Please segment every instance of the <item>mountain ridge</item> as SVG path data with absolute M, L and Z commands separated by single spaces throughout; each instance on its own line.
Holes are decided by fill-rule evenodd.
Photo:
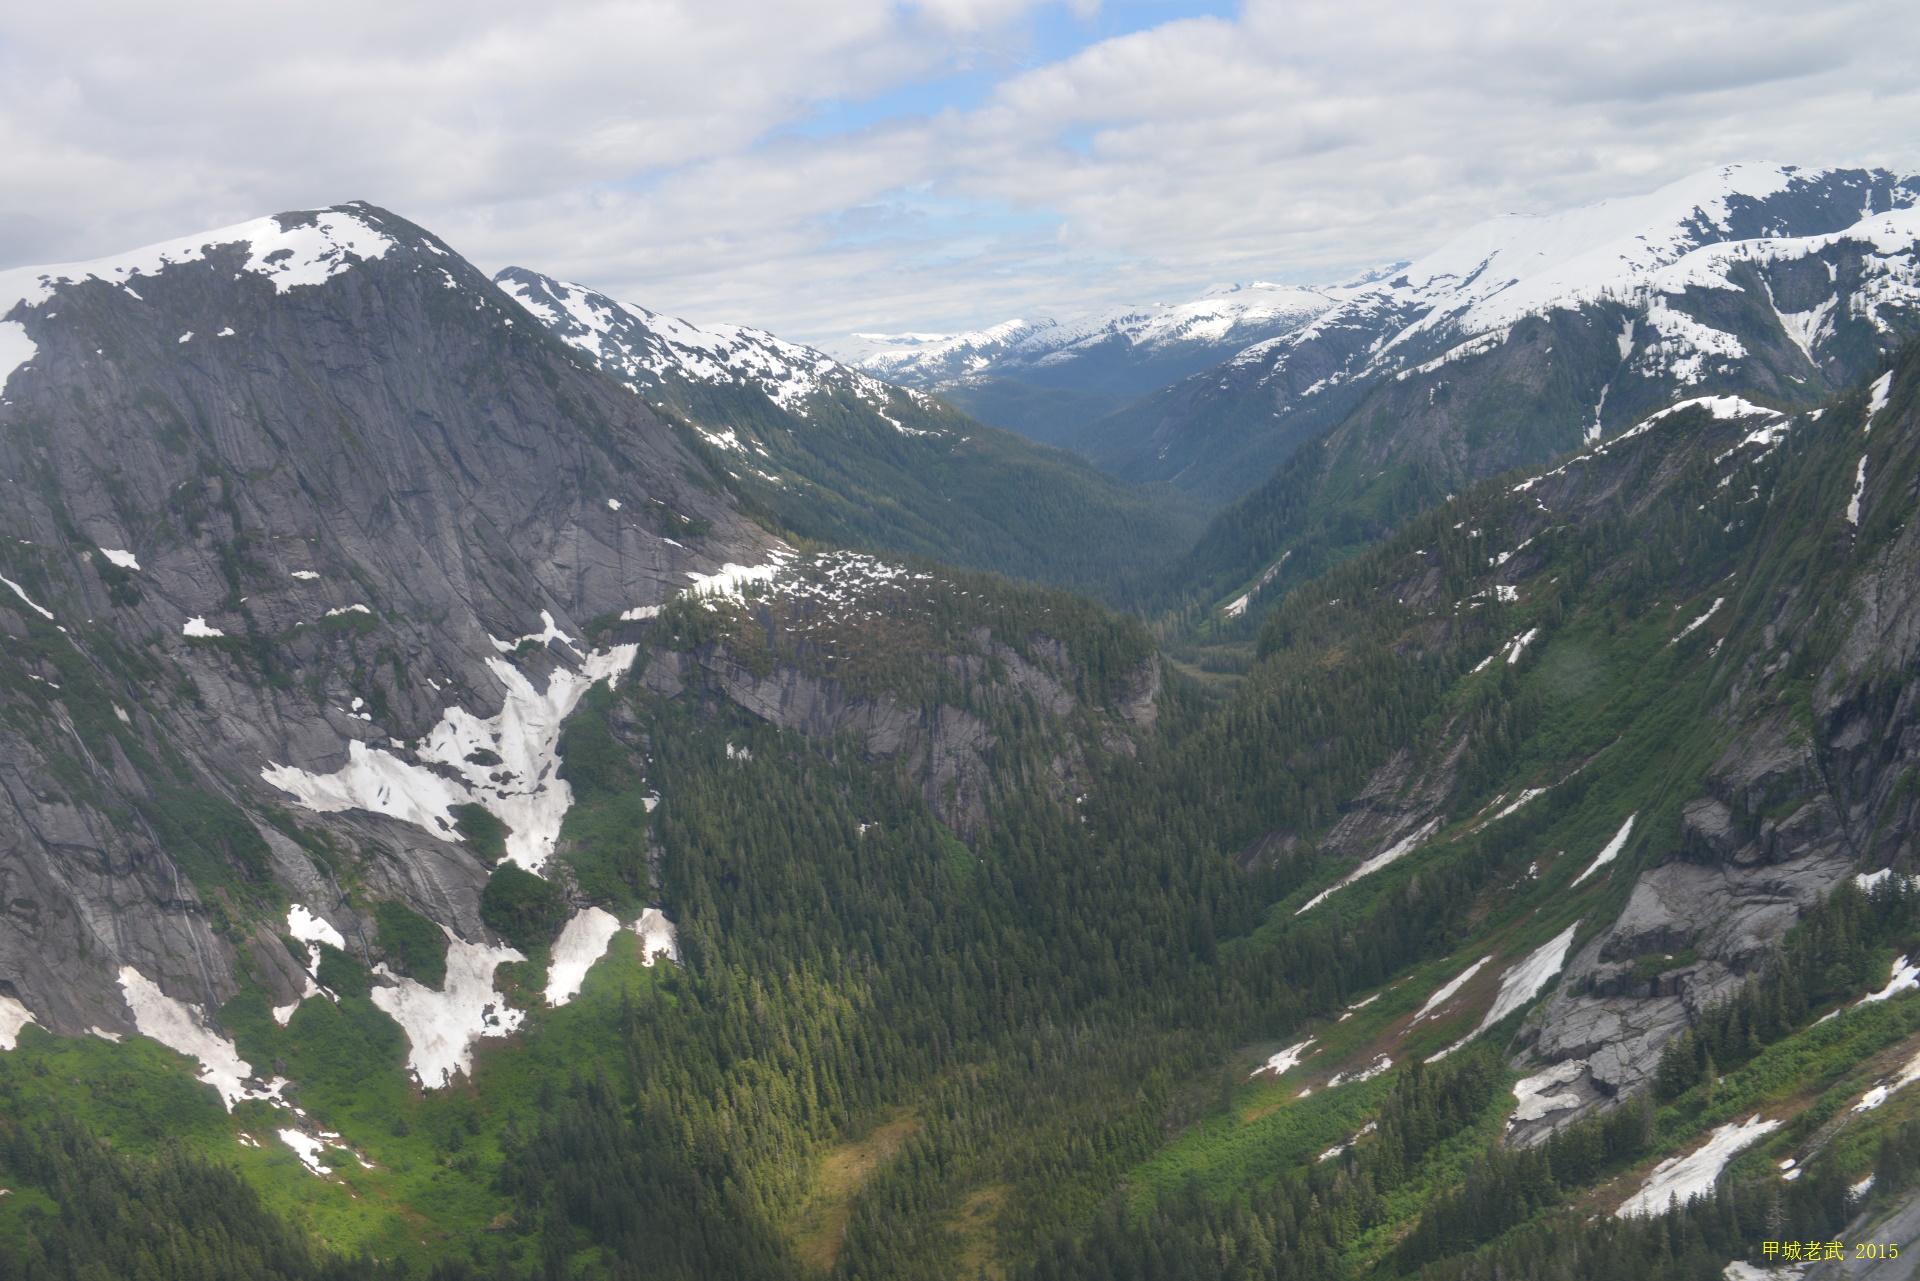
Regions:
M 1909 225 L 1920 185 L 1883 171 L 1803 171 L 1789 167 L 1728 166 L 1681 180 L 1648 195 L 1545 216 L 1491 219 L 1390 277 L 1360 287 L 1301 329 L 1243 350 L 1230 361 L 1080 431 L 1068 442 L 1123 476 L 1181 481 L 1231 498 L 1232 478 L 1279 461 L 1291 443 L 1333 425 L 1384 379 L 1434 386 L 1447 366 L 1487 357 L 1510 343 L 1515 325 L 1565 315 L 1613 316 L 1618 356 L 1570 411 L 1587 421 L 1623 425 L 1680 387 L 1793 394 L 1787 380 L 1821 370 L 1810 352 L 1821 345 L 1840 385 L 1857 375 L 1858 328 L 1886 334 L 1913 305 L 1909 257 L 1916 228 Z M 1744 291 L 1731 277 L 1772 270 L 1795 295 L 1752 322 L 1727 314 L 1721 298 Z M 1814 317 L 1822 291 L 1799 265 L 1843 253 L 1855 246 L 1848 307 Z M 1737 371 L 1756 335 L 1788 343 L 1802 356 L 1799 369 Z
M 1913 886 L 1920 750 L 1912 688 L 1920 581 L 1920 338 L 1903 342 L 1905 260 L 1862 240 L 1751 236 L 1670 305 L 1737 337 L 1747 357 L 1665 348 L 1591 431 L 1584 380 L 1625 363 L 1621 301 L 1495 325 L 1486 351 L 1434 321 L 1368 374 L 1367 413 L 1305 448 L 1217 565 L 1189 559 L 1198 611 L 1245 649 L 1240 680 L 1201 684 L 1141 620 L 1062 590 L 902 554 L 906 538 L 980 557 L 1125 558 L 1124 521 L 1072 532 L 1079 511 L 1132 492 L 816 352 L 743 327 L 694 327 L 522 269 L 499 287 L 411 222 L 355 203 L 271 218 L 89 266 L 30 273 L 0 318 L 18 360 L 0 387 L 0 1266 L 0 1275 L 125 1274 L 156 1258 L 184 1275 L 802 1281 L 810 1277 L 1254 1278 L 1711 1276 L 1788 1230 L 1809 1241 L 1911 1212 L 1920 1144 L 1920 895 Z M 1723 204 L 1714 234 L 1771 228 L 1779 193 Z M 1835 219 L 1859 186 L 1784 185 Z M 1038 515 L 989 493 L 1052 465 L 1023 493 Z
M 1101 474 L 1076 456 L 972 420 L 925 390 L 888 384 L 815 349 L 742 326 L 695 326 L 526 269 L 506 268 L 494 280 L 562 341 L 659 409 L 681 417 L 745 496 L 797 535 L 875 552 L 905 553 L 1080 589 L 1113 599 L 1130 588 L 1144 567 L 1166 561 L 1198 529 L 1197 513 L 1175 497 L 1140 490 Z
M 1152 395 L 1069 441 L 1121 476 L 1168 477 L 1223 497 L 1279 459 L 1264 482 L 1230 500 L 1168 583 L 1190 600 L 1268 599 L 1418 510 L 1484 475 L 1542 459 L 1623 429 L 1665 406 L 1698 395 L 1733 395 L 1779 408 L 1804 407 L 1865 375 L 1886 352 L 1920 329 L 1920 237 L 1914 181 L 1880 172 L 1747 167 L 1711 171 L 1642 198 L 1549 219 L 1492 222 L 1406 271 L 1364 289 L 1298 332 L 1253 348 L 1214 370 Z M 1503 254 L 1532 261 L 1547 250 L 1555 254 L 1534 276 L 1498 268 Z M 1600 226 L 1611 240 L 1596 248 L 1591 233 L 1564 234 L 1569 224 Z M 1659 236 L 1620 232 L 1636 224 L 1661 229 Z M 1521 243 L 1497 229 L 1514 226 L 1532 237 Z M 1649 207 L 1661 211 L 1653 224 L 1637 223 Z
M 1216 286 L 1187 302 L 1115 307 L 1075 320 L 1011 320 L 981 331 L 957 334 L 856 334 L 847 354 L 860 368 L 908 386 L 934 391 L 969 412 L 1047 443 L 1059 443 L 1071 428 L 1180 377 L 1203 368 L 1257 340 L 1289 331 L 1334 303 L 1328 292 L 1257 282 Z

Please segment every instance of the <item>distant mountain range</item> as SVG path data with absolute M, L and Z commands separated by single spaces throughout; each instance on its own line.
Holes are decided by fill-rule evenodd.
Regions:
M 1650 193 L 1548 217 L 1494 219 L 1390 278 L 1363 287 L 1301 328 L 1164 389 L 1073 435 L 1068 442 L 1119 477 L 1165 482 L 1213 500 L 1230 501 L 1168 583 L 1187 599 L 1233 598 L 1257 582 L 1269 598 L 1475 480 L 1603 439 L 1680 400 L 1720 394 L 1786 410 L 1808 406 L 1872 373 L 1884 355 L 1920 329 L 1920 180 L 1877 171 L 1731 165 Z
M 902 385 L 935 392 L 983 420 L 1047 441 L 1057 441 L 1076 426 L 1173 381 L 1206 368 L 1257 342 L 1290 332 L 1337 303 L 1330 292 L 1255 282 L 1217 286 L 1189 302 L 1114 308 L 1076 321 L 1013 319 L 984 330 L 954 334 L 855 334 L 845 348 L 847 358 L 869 373 Z
M 924 390 L 890 384 L 819 351 L 746 326 L 693 324 L 522 268 L 508 267 L 494 281 L 570 347 L 680 424 L 692 448 L 705 451 L 748 500 L 786 531 L 863 549 L 913 552 L 956 564 L 1101 592 L 1148 565 L 1170 561 L 1201 527 L 1197 504 L 1149 498 L 1136 487 L 1097 470 L 1079 456 L 973 420 Z
M 1878 354 L 1915 328 L 1919 180 L 1877 171 L 1746 165 L 1703 172 L 1652 193 L 1542 217 L 1502 217 L 1482 224 L 1397 273 L 1350 290 L 1306 324 L 1244 349 L 1223 364 L 1180 381 L 1066 437 L 1066 442 L 1122 477 L 1169 482 L 1218 499 L 1233 498 L 1301 442 L 1338 424 L 1365 401 L 1395 423 L 1394 436 L 1447 434 L 1454 476 L 1487 474 L 1467 457 L 1478 448 L 1445 428 L 1524 411 L 1548 454 L 1631 421 L 1683 395 L 1725 391 L 1798 404 L 1860 377 Z M 1530 459 L 1507 455 L 1486 465 L 1495 469 Z

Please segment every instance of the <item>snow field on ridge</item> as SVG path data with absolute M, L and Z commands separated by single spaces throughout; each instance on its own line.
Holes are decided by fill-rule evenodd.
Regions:
M 209 248 L 246 243 L 250 254 L 243 270 L 272 280 L 278 294 L 297 287 L 320 284 L 352 267 L 351 257 L 374 260 L 383 257 L 396 242 L 356 214 L 336 209 L 314 212 L 312 222 L 284 229 L 274 215 L 89 261 L 17 268 L 0 272 L 0 316 L 22 303 L 35 308 L 50 298 L 58 285 L 93 279 L 128 288 L 138 277 L 155 275 L 169 267 L 204 261 Z
M 807 401 L 829 380 L 840 382 L 870 405 L 884 406 L 890 397 L 888 386 L 816 349 L 786 341 L 769 332 L 745 326 L 725 324 L 698 325 L 617 300 L 585 286 L 540 277 L 545 289 L 537 291 L 522 279 L 509 276 L 495 282 L 500 289 L 549 326 L 558 337 L 625 378 L 630 389 L 639 390 L 633 379 L 644 373 L 657 379 L 673 375 L 708 384 L 743 384 L 757 388 L 782 409 L 805 417 Z

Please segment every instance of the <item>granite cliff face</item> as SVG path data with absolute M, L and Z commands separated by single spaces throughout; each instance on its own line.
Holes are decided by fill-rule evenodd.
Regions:
M 1798 431 L 1810 433 L 1808 472 L 1785 494 L 1771 495 L 1764 536 L 1723 599 L 1737 612 L 1706 711 L 1724 731 L 1724 746 L 1681 811 L 1676 856 L 1639 874 L 1619 917 L 1573 957 L 1558 992 L 1529 1028 L 1532 1054 L 1560 1063 L 1585 1059 L 1588 1070 L 1572 1084 L 1585 1106 L 1613 1102 L 1650 1084 L 1667 1040 L 1772 963 L 1772 950 L 1805 909 L 1853 875 L 1869 885 L 1890 867 L 1907 876 L 1915 854 L 1916 815 L 1909 780 L 1918 761 L 1913 685 L 1920 604 L 1920 548 L 1910 524 L 1920 419 L 1915 400 L 1916 352 L 1909 346 L 1902 360 L 1864 390 Z M 1698 959 L 1647 978 L 1634 973 L 1635 958 L 1690 954 Z
M 1477 888 L 1439 933 L 1453 955 L 1417 1017 L 1388 1025 L 1368 1051 L 1441 1060 L 1543 993 L 1507 1047 L 1527 1086 L 1506 1137 L 1523 1146 L 1651 1091 L 1668 1043 L 1743 990 L 1776 974 L 1787 933 L 1846 882 L 1867 886 L 1913 873 L 1916 834 L 1914 688 L 1920 553 L 1912 523 L 1920 466 L 1920 347 L 1913 346 L 1822 408 L 1794 415 L 1728 394 L 1686 398 L 1544 469 L 1515 473 L 1460 495 L 1288 604 L 1268 644 L 1328 645 L 1327 665 L 1359 640 L 1357 620 L 1378 615 L 1404 673 L 1400 698 L 1420 698 L 1417 672 L 1433 670 L 1444 693 L 1419 704 L 1422 729 L 1405 740 L 1379 743 L 1379 762 L 1313 842 L 1334 878 L 1282 910 L 1310 921 L 1350 885 L 1375 885 L 1378 905 L 1446 876 Z M 1298 858 L 1304 833 L 1274 829 L 1244 848 L 1243 867 Z
M 303 982 L 261 906 L 284 891 L 308 903 L 351 941 L 368 933 L 343 900 L 343 882 L 400 899 L 471 940 L 486 937 L 476 906 L 488 870 L 452 832 L 448 803 L 482 803 L 531 831 L 565 803 L 557 779 L 500 776 L 513 762 L 550 769 L 558 719 L 591 678 L 617 675 L 618 663 L 580 639 L 591 620 L 661 601 L 729 562 L 758 563 L 778 541 L 743 516 L 728 488 L 645 404 L 582 363 L 434 236 L 378 208 L 349 205 L 273 218 L 96 263 L 8 273 L 1 301 L 11 354 L 0 412 L 0 605 L 4 811 L 0 816 L 0 976 L 36 1021 L 62 1033 L 133 1028 L 120 974 L 129 965 L 175 997 L 212 1009 L 233 992 L 243 964 L 288 1000 Z M 491 777 L 454 746 L 508 760 Z
M 1088 672 L 1086 613 L 1073 620 L 1073 644 L 1003 616 L 1000 628 L 978 625 L 949 630 L 939 618 L 943 603 L 970 594 L 955 581 L 853 553 L 821 553 L 801 560 L 788 559 L 756 589 L 701 599 L 693 616 L 653 625 L 637 667 L 639 683 L 662 698 L 724 702 L 763 722 L 822 741 L 851 734 L 868 759 L 900 761 L 936 817 L 969 845 L 990 821 L 994 804 L 1037 776 L 1054 802 L 1069 808 L 1084 798 L 1089 752 L 1132 758 L 1156 724 L 1160 663 L 1139 626 L 1106 618 L 1094 624 L 1093 634 L 1122 656 L 1119 669 L 1102 678 Z M 1013 610 L 1036 598 L 1031 589 L 975 578 L 968 585 L 983 596 L 1011 598 Z M 1038 605 L 1023 618 L 1046 626 L 1053 605 Z M 1064 606 L 1069 597 L 1038 596 Z

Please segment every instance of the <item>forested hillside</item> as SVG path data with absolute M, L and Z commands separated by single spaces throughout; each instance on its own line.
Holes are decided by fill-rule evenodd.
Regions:
M 314 386 L 364 385 L 368 367 L 316 341 L 291 397 L 334 442 L 386 442 L 392 485 L 345 516 L 304 495 L 319 477 L 240 465 L 291 413 L 233 411 L 288 383 L 236 347 L 183 357 L 209 328 L 81 384 L 103 405 L 221 404 L 149 451 L 179 503 L 150 510 L 83 427 L 44 442 L 86 349 L 21 303 L 47 353 L 0 420 L 33 499 L 6 507 L 4 702 L 16 842 L 32 835 L 42 879 L 8 883 L 7 957 L 72 939 L 74 980 L 19 962 L 0 990 L 0 1276 L 654 1278 L 1704 1277 L 1786 1238 L 1868 1240 L 1920 1177 L 1920 897 L 1911 878 L 1920 751 L 1908 689 L 1920 626 L 1920 346 L 1800 414 L 1718 394 L 1682 398 L 1573 453 L 1383 512 L 1365 547 L 1335 546 L 1260 619 L 1244 679 L 1225 687 L 1184 676 L 1141 621 L 1066 592 L 915 557 L 787 540 L 701 433 L 574 357 L 416 228 L 358 206 L 308 222 L 360 238 L 299 286 L 243 279 L 248 312 L 223 293 L 279 224 L 124 283 L 65 277 L 35 306 L 88 302 L 132 334 L 152 306 L 169 332 L 211 297 L 246 325 L 328 332 L 349 307 L 463 335 L 326 418 Z M 424 426 L 407 383 L 463 390 Z M 499 383 L 462 355 L 491 342 Z

